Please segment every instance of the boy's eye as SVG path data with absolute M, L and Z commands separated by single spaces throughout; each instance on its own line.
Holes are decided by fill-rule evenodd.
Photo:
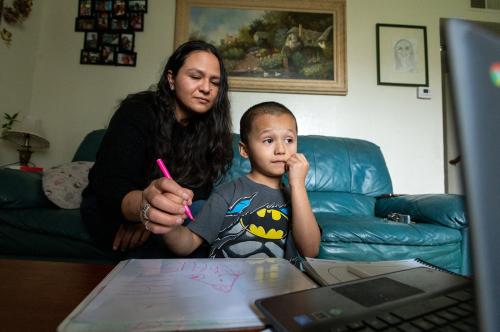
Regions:
M 292 138 L 289 138 L 285 139 L 285 142 L 289 144 L 293 143 L 294 141 L 294 139 Z
M 268 144 L 270 144 L 274 141 L 270 138 L 266 138 L 268 139 L 265 139 L 264 138 L 263 143 Z

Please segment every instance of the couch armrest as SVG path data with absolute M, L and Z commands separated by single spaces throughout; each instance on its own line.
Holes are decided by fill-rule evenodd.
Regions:
M 406 195 L 377 199 L 375 206 L 375 214 L 379 217 L 384 217 L 393 212 L 410 215 L 411 219 L 416 222 L 420 222 L 438 224 L 451 228 L 460 229 L 468 227 L 468 223 L 465 212 L 465 202 L 464 197 L 460 195 L 444 194 L 427 194 L 423 195 Z
M 42 184 L 42 173 L 34 173 L 5 168 L 0 170 L 0 209 L 7 209 L 29 208 L 40 207 L 53 207 L 54 205 L 48 200 L 43 191 Z

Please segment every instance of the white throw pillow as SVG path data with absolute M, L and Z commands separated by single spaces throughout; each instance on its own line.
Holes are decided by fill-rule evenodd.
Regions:
M 94 162 L 84 161 L 77 161 L 53 167 L 43 173 L 42 184 L 44 192 L 48 199 L 60 208 L 69 209 L 75 209 L 80 207 L 81 199 L 81 193 L 88 183 L 88 173 Z

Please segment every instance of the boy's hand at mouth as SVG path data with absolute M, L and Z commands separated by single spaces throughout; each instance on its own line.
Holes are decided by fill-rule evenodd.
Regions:
M 306 178 L 309 167 L 308 161 L 302 153 L 294 153 L 286 162 L 285 169 L 288 173 L 289 183 L 290 187 L 297 186 L 304 186 L 305 182 L 305 178 Z

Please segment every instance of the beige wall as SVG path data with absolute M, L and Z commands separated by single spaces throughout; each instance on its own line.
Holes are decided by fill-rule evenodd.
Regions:
M 266 100 L 276 100 L 290 107 L 298 117 L 300 134 L 316 134 L 362 138 L 372 141 L 381 147 L 393 179 L 395 192 L 402 193 L 444 192 L 443 129 L 439 43 L 439 17 L 453 17 L 500 22 L 499 11 L 485 11 L 468 9 L 469 0 L 347 0 L 347 48 L 349 92 L 347 96 L 330 96 L 237 92 L 230 93 L 235 133 L 238 132 L 238 121 L 244 110 L 254 103 Z M 37 0 L 23 30 L 13 30 L 15 40 L 10 49 L 0 44 L 0 112 L 31 114 L 41 116 L 51 146 L 49 150 L 35 153 L 31 159 L 38 165 L 48 167 L 69 161 L 78 144 L 87 132 L 106 125 L 119 100 L 127 94 L 144 89 L 157 81 L 166 58 L 173 51 L 173 36 L 175 20 L 175 0 L 149 0 L 144 31 L 136 34 L 136 50 L 138 54 L 138 63 L 136 68 L 79 65 L 79 56 L 83 43 L 83 33 L 73 31 L 78 0 Z M 416 99 L 416 88 L 384 86 L 376 85 L 375 23 L 422 25 L 427 26 L 429 57 L 429 75 L 433 98 L 426 100 Z M 17 153 L 12 145 L 0 141 L 0 165 L 17 160 Z
M 40 21 L 42 16 L 42 6 L 35 4 L 34 9 L 28 19 L 24 23 L 22 29 L 9 26 L 2 22 L 1 29 L 6 28 L 13 34 L 11 46 L 7 47 L 3 40 L 0 40 L 0 121 L 3 125 L 4 113 L 13 114 L 17 112 L 24 114 L 29 113 L 34 80 L 33 79 L 36 59 L 35 54 L 38 42 Z M 0 166 L 18 160 L 17 153 L 14 146 L 0 139 Z

